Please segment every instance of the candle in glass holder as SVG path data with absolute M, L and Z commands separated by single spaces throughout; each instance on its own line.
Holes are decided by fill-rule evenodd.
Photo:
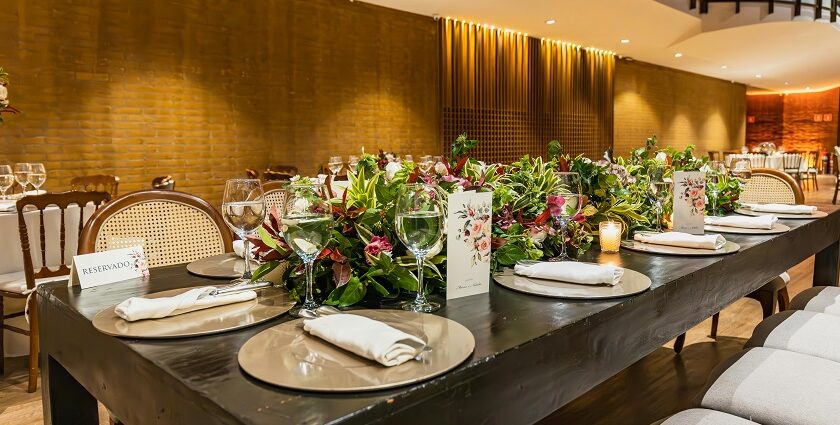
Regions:
M 619 251 L 620 244 L 622 233 L 622 223 L 613 221 L 604 221 L 599 223 L 599 238 L 601 251 L 607 253 L 615 253 Z

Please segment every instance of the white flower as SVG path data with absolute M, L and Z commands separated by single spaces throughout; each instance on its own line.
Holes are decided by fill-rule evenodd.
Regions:
M 529 235 L 531 239 L 535 245 L 540 246 L 545 239 L 547 235 L 546 230 L 534 228 L 529 231 Z
M 301 177 L 300 175 L 296 175 L 290 178 L 290 182 L 295 182 L 301 179 Z
M 391 181 L 394 177 L 403 167 L 401 163 L 397 162 L 389 162 L 385 168 L 385 177 L 387 181 Z
M 663 152 L 658 152 L 655 158 L 655 159 L 660 162 L 666 162 L 667 160 L 667 153 Z
M 8 106 L 9 103 L 7 99 L 8 95 L 8 91 L 6 87 L 2 85 L 0 85 L 0 105 L 6 107 L 4 106 Z
M 444 163 L 440 162 L 438 162 L 435 166 L 434 168 L 436 173 L 441 176 L 449 174 L 448 169 Z

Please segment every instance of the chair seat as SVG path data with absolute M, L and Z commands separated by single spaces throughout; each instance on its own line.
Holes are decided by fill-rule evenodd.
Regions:
M 24 272 L 16 272 L 0 275 L 0 291 L 10 292 L 23 295 L 27 287 L 26 280 Z M 64 280 L 68 277 L 55 277 L 36 279 L 36 286 L 45 283 Z
M 726 413 L 713 410 L 698 408 L 693 408 L 682 411 L 663 420 L 655 423 L 652 425 L 755 425 L 755 422 L 736 416 Z
M 761 322 L 755 329 L 752 336 L 747 342 L 744 348 L 757 347 L 762 347 L 786 350 L 840 362 L 840 317 L 828 314 L 801 310 L 789 310 L 774 315 Z
M 809 288 L 799 294 L 791 300 L 789 309 L 812 311 L 840 316 L 840 287 L 828 286 L 819 286 L 817 287 Z
M 840 363 L 794 352 L 761 347 L 747 349 L 734 356 L 715 369 L 700 396 L 700 407 L 728 413 L 766 425 L 822 425 L 837 424 L 837 419 L 840 415 Z

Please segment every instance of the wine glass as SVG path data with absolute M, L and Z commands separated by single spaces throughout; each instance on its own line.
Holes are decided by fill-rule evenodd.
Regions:
M 341 156 L 331 156 L 329 160 L 328 165 L 329 169 L 333 175 L 337 175 L 342 169 L 344 164 Z
M 655 201 L 656 221 L 655 231 L 658 233 L 662 233 L 662 217 L 664 210 L 664 206 L 670 201 L 673 191 L 673 181 L 664 180 L 652 180 L 650 183 L 650 192 Z
M 712 207 L 711 210 L 713 216 L 717 216 L 717 206 L 718 196 L 721 189 L 720 185 L 724 182 L 726 174 L 726 169 L 724 165 L 721 161 L 714 160 L 707 163 L 705 168 L 707 181 L 707 188 L 711 202 Z
M 23 193 L 25 194 L 28 181 L 28 176 L 31 168 L 29 163 L 15 163 L 14 173 L 15 179 L 23 189 Z
M 406 302 L 401 305 L 403 310 L 419 312 L 432 312 L 440 309 L 440 304 L 426 300 L 424 284 L 424 261 L 426 256 L 442 238 L 444 221 L 441 197 L 434 186 L 420 183 L 405 185 L 400 191 L 396 206 L 395 230 L 400 240 L 415 257 L 417 265 L 417 278 L 418 286 L 415 300 Z
M 244 242 L 244 248 L 245 270 L 242 277 L 231 281 L 233 285 L 247 284 L 252 282 L 251 261 L 252 254 L 248 237 L 256 232 L 265 220 L 266 210 L 262 187 L 259 179 L 231 179 L 226 182 L 222 208 L 224 220 Z M 264 282 L 262 279 L 255 282 Z
M 314 262 L 330 241 L 333 219 L 330 205 L 320 195 L 322 189 L 320 184 L 301 184 L 292 184 L 289 188 L 289 195 L 283 220 L 285 240 L 303 262 L 305 266 L 306 289 L 304 302 L 289 312 L 293 317 L 303 317 L 308 312 L 312 312 L 320 306 L 314 299 L 314 283 L 313 270 Z
M 14 185 L 15 179 L 12 169 L 9 165 L 0 165 L 0 192 L 2 192 L 2 196 L 0 196 L 0 199 L 7 199 L 6 191 L 13 185 Z
M 423 173 L 427 174 L 431 171 L 434 166 L 434 163 L 431 155 L 422 155 L 419 160 L 418 166 Z
M 557 183 L 548 193 L 546 199 L 549 211 L 556 223 L 560 226 L 561 232 L 561 251 L 559 255 L 549 259 L 549 261 L 575 261 L 567 255 L 566 242 L 566 236 L 568 225 L 572 218 L 580 212 L 582 205 L 582 188 L 580 175 L 575 172 L 556 172 Z
M 403 162 L 414 162 L 414 160 L 413 155 L 409 154 L 408 155 L 404 155 L 402 159 L 403 159 Z
M 37 194 L 40 188 L 45 182 L 47 177 L 45 168 L 42 163 L 34 163 L 30 165 L 30 172 L 27 177 L 27 182 L 34 187 L 36 194 Z
M 732 165 L 730 169 L 730 174 L 737 179 L 742 186 L 746 184 L 749 179 L 751 178 L 752 170 L 751 162 L 747 159 L 740 159 L 736 161 L 733 161 Z
M 348 166 L 351 172 L 355 173 L 359 161 L 359 157 L 355 155 L 350 155 L 348 158 Z

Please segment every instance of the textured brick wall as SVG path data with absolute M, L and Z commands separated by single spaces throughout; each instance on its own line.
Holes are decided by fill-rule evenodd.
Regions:
M 755 123 L 747 123 L 747 143 L 753 145 L 766 141 L 771 141 L 787 150 L 830 152 L 838 143 L 838 114 L 840 114 L 840 87 L 825 91 L 813 93 L 795 93 L 782 96 L 773 94 L 748 96 L 747 107 L 747 116 L 755 116 Z M 830 120 L 826 120 L 826 115 L 830 115 Z
M 297 164 L 303 173 L 313 173 L 330 155 L 355 153 L 363 146 L 418 154 L 440 150 L 435 22 L 429 18 L 344 0 L 179 0 L 115 1 L 102 0 L 5 0 L 0 8 L 0 63 L 12 76 L 10 99 L 24 114 L 8 118 L 0 131 L 0 163 L 20 161 L 44 162 L 49 172 L 47 187 L 52 190 L 65 190 L 72 176 L 96 172 L 119 174 L 122 192 L 148 187 L 153 176 L 174 174 L 178 189 L 193 192 L 218 204 L 225 179 L 241 176 L 245 167 L 263 169 L 272 163 Z
M 690 144 L 697 145 L 697 152 L 704 153 L 710 150 L 722 150 L 738 148 L 744 145 L 745 131 L 746 90 L 744 85 L 640 62 L 616 60 L 615 92 L 614 144 L 616 155 L 626 155 L 632 149 L 643 145 L 646 138 L 656 133 L 662 146 L 683 147 Z

